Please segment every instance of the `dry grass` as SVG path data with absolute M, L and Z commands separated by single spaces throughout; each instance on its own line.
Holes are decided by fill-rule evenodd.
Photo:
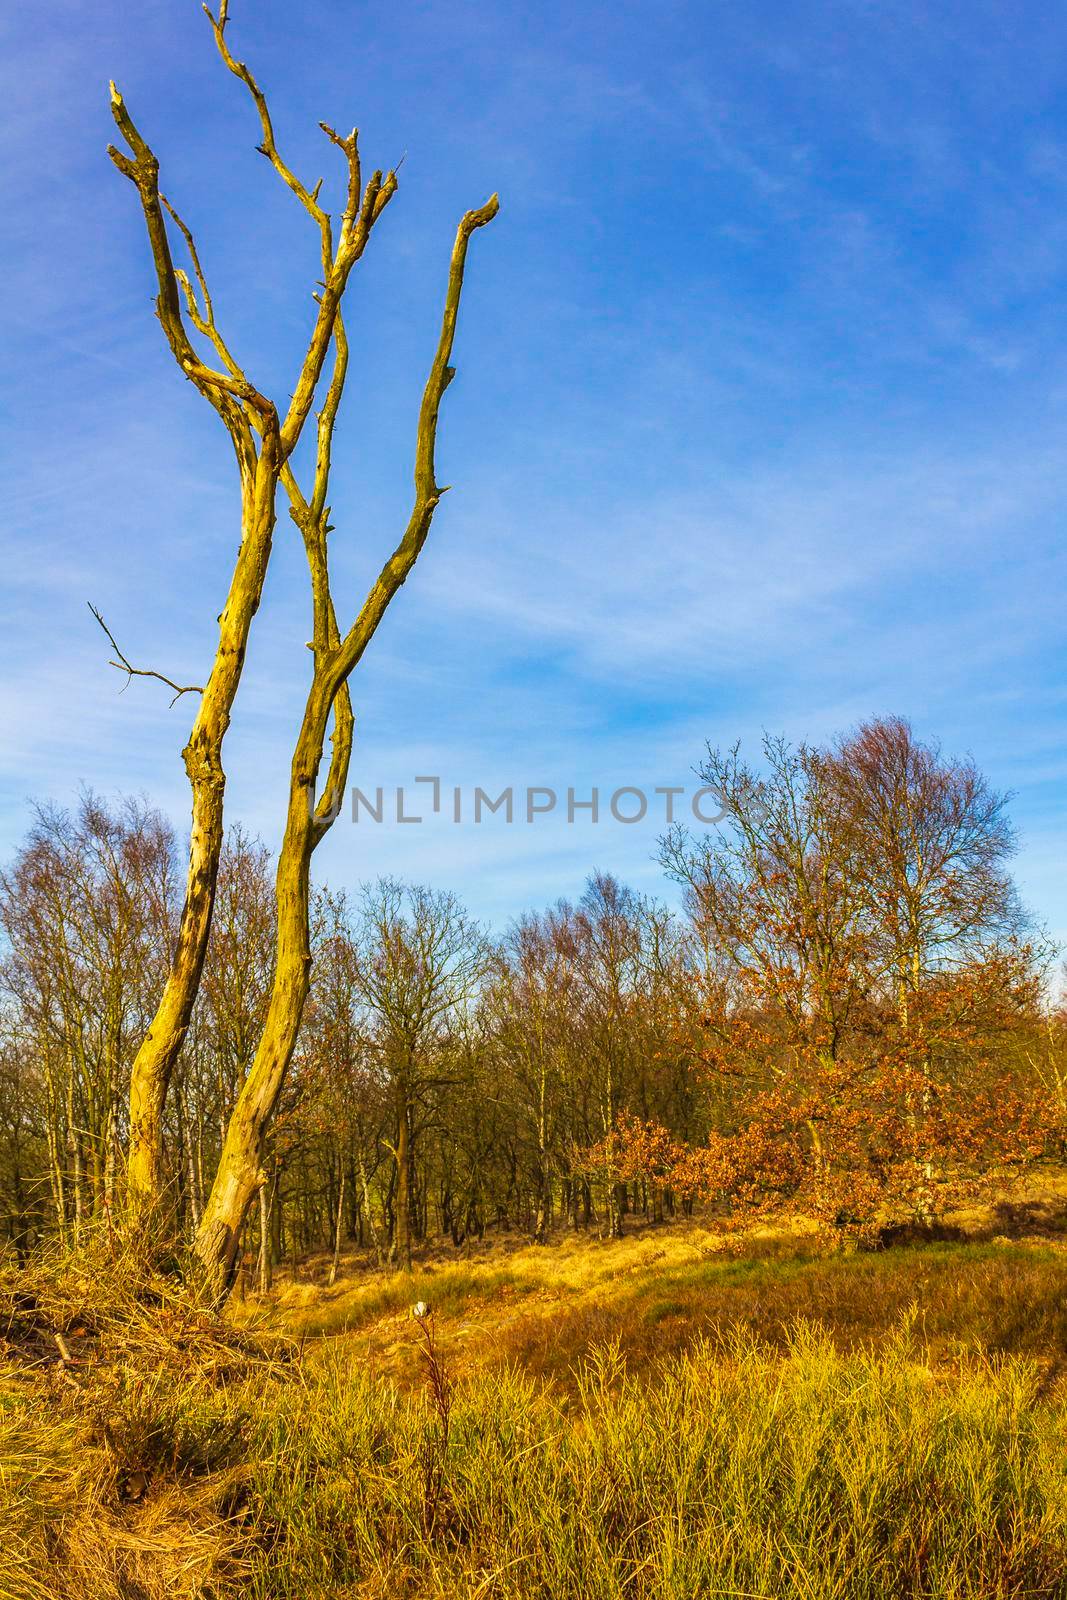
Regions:
M 0 1271 L 0 1526 L 4 1534 L 0 1600 L 196 1600 L 236 1582 L 245 1565 L 232 1525 L 232 1510 L 247 1474 L 243 1440 L 224 1403 L 190 1417 L 184 1394 L 225 1396 L 236 1382 L 287 1369 L 293 1346 L 221 1322 L 189 1287 L 166 1275 L 146 1271 L 133 1257 L 113 1251 L 108 1240 L 97 1237 L 79 1256 L 46 1255 L 22 1271 L 9 1264 Z
M 435 1307 L 442 1347 L 457 1372 L 474 1373 L 513 1363 L 530 1375 L 572 1385 L 576 1368 L 591 1348 L 614 1340 L 634 1366 L 687 1350 L 700 1340 L 722 1343 L 739 1331 L 782 1346 L 799 1319 L 817 1325 L 845 1352 L 894 1335 L 904 1319 L 913 1319 L 927 1357 L 935 1366 L 977 1351 L 1031 1357 L 1049 1381 L 1067 1365 L 1067 1255 L 1057 1215 L 1038 1219 L 1044 1232 L 1012 1239 L 990 1234 L 1006 1218 L 984 1214 L 972 1239 L 949 1239 L 877 1252 L 830 1253 L 810 1230 L 764 1228 L 742 1237 L 722 1235 L 698 1225 L 636 1229 L 619 1242 L 568 1235 L 548 1247 L 498 1244 L 469 1259 L 432 1251 L 409 1277 L 361 1264 L 331 1288 L 315 1282 L 318 1263 L 307 1265 L 307 1281 L 283 1284 L 265 1302 L 253 1300 L 236 1313 L 314 1344 L 322 1338 L 343 1341 L 351 1359 L 404 1382 L 417 1376 L 406 1325 L 409 1306 L 420 1299 Z M 1016 1224 L 1035 1225 L 1034 1209 L 1016 1212 Z
M 1055 1238 L 930 1244 L 869 1255 L 828 1256 L 800 1232 L 728 1241 L 697 1227 L 649 1230 L 613 1244 L 568 1239 L 551 1248 L 497 1248 L 474 1260 L 428 1259 L 414 1276 L 374 1273 L 325 1287 L 284 1285 L 265 1307 L 242 1306 L 222 1325 L 173 1281 L 146 1278 L 131 1263 L 51 1263 L 0 1273 L 0 1330 L 9 1340 L 0 1388 L 0 1600 L 528 1600 L 704 1600 L 715 1595 L 790 1600 L 1067 1598 L 1067 1382 L 1058 1375 L 1067 1344 L 1067 1256 Z M 434 1343 L 454 1386 L 428 1383 L 424 1348 L 407 1308 L 419 1297 L 434 1305 Z M 301 1358 L 277 1334 L 298 1334 Z

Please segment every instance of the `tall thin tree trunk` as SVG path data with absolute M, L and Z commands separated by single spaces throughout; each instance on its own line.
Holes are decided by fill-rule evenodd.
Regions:
M 310 978 L 309 881 L 311 852 L 326 829 L 315 815 L 315 787 L 333 695 L 316 674 L 310 690 L 292 764 L 288 816 L 276 873 L 277 957 L 269 1005 L 256 1053 L 229 1119 L 219 1163 L 194 1246 L 218 1296 L 226 1293 L 233 1271 L 241 1227 L 256 1189 L 267 1181 L 261 1167 L 264 1136 L 295 1046 Z
M 381 1235 L 374 1213 L 363 1152 L 361 1147 L 359 1157 L 359 1173 L 363 1198 L 363 1208 L 377 1259 L 380 1265 L 383 1257 Z
M 180 1097 L 180 1104 L 183 1108 L 186 1136 L 185 1147 L 187 1170 L 187 1183 L 193 1232 L 199 1227 L 203 1207 L 202 1186 L 198 1156 L 198 1151 L 202 1146 L 202 1132 L 198 1128 L 195 1146 L 184 1093 Z
M 73 1235 L 75 1248 L 80 1249 L 83 1241 L 84 1191 L 82 1137 L 77 1125 L 74 1089 L 74 1075 L 72 1069 L 68 1077 L 67 1096 L 67 1138 L 70 1157 L 70 1185 L 73 1201 Z
M 61 1247 L 65 1250 L 68 1242 L 67 1202 L 64 1167 L 60 1147 L 60 1129 L 59 1098 L 51 1065 L 46 1067 L 46 1085 L 48 1096 L 46 1119 L 47 1142 L 49 1155 L 52 1197 Z
M 340 1181 L 334 1233 L 333 1254 L 328 1281 L 329 1286 L 333 1286 L 336 1282 L 341 1248 L 343 1225 L 343 1208 L 345 1192 L 345 1175 L 342 1169 Z
M 260 1294 L 268 1293 L 272 1285 L 271 1197 L 268 1196 L 266 1185 L 261 1185 L 258 1195 L 259 1215 L 259 1248 L 257 1278 L 258 1290 Z
M 411 1177 L 410 1110 L 406 1093 L 402 1089 L 398 1094 L 398 1118 L 396 1152 L 396 1195 L 395 1210 L 394 1257 L 404 1270 L 410 1271 L 412 1263 L 411 1248 Z
M 132 1065 L 130 1087 L 130 1129 L 127 1162 L 127 1199 L 134 1226 L 142 1226 L 159 1213 L 163 1198 L 163 1119 L 167 1089 L 188 1028 L 203 969 L 224 835 L 223 814 L 225 779 L 221 753 L 240 679 L 252 619 L 258 607 L 271 549 L 280 461 L 277 435 L 269 428 L 254 468 L 242 463 L 241 543 L 228 598 L 220 617 L 218 649 L 183 756 L 192 791 L 192 815 L 186 890 L 173 954 L 159 1005 Z

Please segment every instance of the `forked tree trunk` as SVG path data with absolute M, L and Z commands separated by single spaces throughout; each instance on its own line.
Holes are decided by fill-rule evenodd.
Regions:
M 258 607 L 271 550 L 278 486 L 313 406 L 328 352 L 335 347 L 341 376 L 336 391 L 332 382 L 323 413 L 329 417 L 323 487 L 328 476 L 328 443 L 343 381 L 345 359 L 340 309 L 351 271 L 361 256 L 375 222 L 397 189 L 395 173 L 361 182 L 355 131 L 345 140 L 326 130 L 348 160 L 348 194 L 335 249 L 332 222 L 318 204 L 318 188 L 307 191 L 279 156 L 265 100 L 246 66 L 233 58 L 226 43 L 228 0 L 221 0 L 217 20 L 205 6 L 223 63 L 248 87 L 259 115 L 264 140 L 259 148 L 314 220 L 321 233 L 323 282 L 313 329 L 285 416 L 250 383 L 234 359 L 215 322 L 213 305 L 191 233 L 159 191 L 159 162 L 135 126 L 115 85 L 111 86 L 111 112 L 131 155 L 109 146 L 112 162 L 138 189 L 158 284 L 157 314 L 177 364 L 221 416 L 236 452 L 241 484 L 241 541 L 226 602 L 220 617 L 217 650 L 184 758 L 192 790 L 192 821 L 186 890 L 175 948 L 159 1005 L 133 1065 L 130 1095 L 130 1140 L 127 1167 L 128 1209 L 132 1231 L 139 1237 L 164 1206 L 163 1117 L 167 1088 L 186 1034 L 201 977 L 211 920 L 224 827 L 222 749 L 243 668 L 250 628 Z M 199 302 L 187 273 L 175 271 L 164 212 L 169 214 L 185 240 L 200 294 Z M 206 366 L 188 335 L 185 318 L 220 358 L 221 370 Z M 323 504 L 315 512 L 324 530 Z
M 242 542 L 230 594 L 219 624 L 219 646 L 183 758 L 192 790 L 192 820 L 186 889 L 173 956 L 157 1010 L 132 1066 L 130 1089 L 130 1129 L 127 1165 L 127 1202 L 135 1225 L 143 1225 L 164 1201 L 163 1120 L 167 1090 L 187 1032 L 204 965 L 224 834 L 224 777 L 222 749 L 240 679 L 251 622 L 260 599 L 272 542 L 278 469 L 276 450 L 265 445 L 252 477 L 243 483 Z
M 405 581 L 423 547 L 443 491 L 435 479 L 434 451 L 440 404 L 454 373 L 450 362 L 470 236 L 497 215 L 498 201 L 494 195 L 486 205 L 463 216 L 453 245 L 440 337 L 422 398 L 416 439 L 415 500 L 405 533 L 372 586 L 352 627 L 341 638 L 329 587 L 326 538 L 328 510 L 325 499 L 329 459 L 329 432 L 343 385 L 347 350 L 338 324 L 338 356 L 326 409 L 320 419 L 320 447 L 313 500 L 304 500 L 289 472 L 284 479 L 305 543 L 312 580 L 314 627 L 314 669 L 291 767 L 287 820 L 276 873 L 276 961 L 270 1000 L 256 1053 L 228 1123 L 219 1164 L 194 1245 L 213 1293 L 221 1299 L 231 1284 L 241 1228 L 253 1196 L 266 1179 L 261 1169 L 264 1141 L 295 1046 L 310 982 L 309 880 L 311 855 L 336 818 L 346 788 L 354 724 L 346 685 L 398 589 Z M 333 752 L 323 792 L 316 806 L 316 788 L 331 712 L 334 718 Z M 398 1194 L 397 1227 L 409 1229 L 408 1196 Z
M 263 131 L 260 149 L 320 231 L 323 275 L 313 330 L 284 418 L 242 372 L 220 332 L 192 234 L 159 191 L 159 163 L 111 85 L 111 112 L 130 153 L 109 146 L 111 160 L 139 191 L 158 287 L 156 311 L 178 367 L 217 411 L 235 446 L 242 492 L 242 537 L 227 602 L 219 619 L 219 644 L 184 757 L 192 791 L 192 823 L 186 893 L 164 992 L 132 1068 L 127 1186 L 130 1221 L 138 1237 L 164 1206 L 163 1119 L 166 1095 L 198 992 L 211 922 L 224 827 L 222 750 L 270 555 L 278 487 L 283 482 L 306 548 L 312 592 L 314 672 L 292 766 L 287 824 L 277 869 L 277 936 L 275 976 L 260 1043 L 225 1132 L 220 1164 L 197 1231 L 196 1249 L 218 1294 L 224 1293 L 232 1278 L 240 1234 L 252 1197 L 265 1181 L 260 1169 L 265 1134 L 295 1045 L 309 982 L 308 886 L 310 857 L 342 802 L 351 749 L 352 719 L 346 682 L 420 552 L 442 494 L 433 469 L 440 399 L 455 373 L 449 366 L 469 238 L 498 211 L 497 197 L 462 218 L 453 248 L 441 332 L 420 408 L 416 443 L 415 500 L 407 528 L 343 639 L 338 630 L 328 571 L 329 481 L 333 431 L 346 377 L 348 348 L 341 307 L 350 274 L 397 185 L 395 172 L 376 172 L 363 183 L 356 131 L 344 138 L 322 123 L 329 140 L 344 153 L 349 173 L 345 206 L 336 237 L 332 220 L 319 204 L 320 184 L 308 190 L 278 153 L 266 100 L 247 66 L 232 55 L 227 42 L 228 0 L 220 0 L 217 18 L 205 5 L 222 61 L 251 94 Z M 288 464 L 315 402 L 330 348 L 335 361 L 318 419 L 313 491 L 305 499 Z M 326 788 L 316 812 L 315 785 L 331 711 L 334 716 L 334 752 Z M 166 212 L 183 235 L 196 283 L 173 266 Z M 218 367 L 207 366 L 190 339 L 186 319 L 218 357 Z M 80 1205 L 80 1174 L 75 1173 L 76 1203 Z

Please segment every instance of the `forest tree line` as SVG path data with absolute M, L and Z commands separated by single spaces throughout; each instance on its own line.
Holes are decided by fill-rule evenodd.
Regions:
M 352 895 L 320 886 L 313 896 L 310 995 L 244 1233 L 244 1258 L 265 1286 L 276 1263 L 355 1244 L 402 1265 L 422 1243 L 444 1237 L 457 1245 L 502 1228 L 543 1240 L 561 1226 L 618 1234 L 633 1215 L 655 1219 L 699 1208 L 724 1220 L 782 1210 L 866 1237 L 899 1220 L 927 1220 L 1036 1161 L 1061 1155 L 1066 1122 L 1067 1021 L 1054 996 L 1054 952 L 1026 914 L 1009 873 L 1015 842 L 1006 802 L 969 760 L 948 759 L 900 719 L 878 719 L 820 749 L 768 739 L 756 767 L 735 751 L 708 750 L 699 775 L 721 797 L 724 821 L 695 835 L 673 828 L 658 847 L 680 911 L 595 873 L 579 900 L 521 915 L 495 938 L 448 891 L 382 878 Z M 0 1053 L 0 1239 L 20 1254 L 51 1235 L 75 1247 L 122 1207 L 131 1068 L 171 962 L 182 896 L 177 839 L 166 819 L 140 799 L 109 804 L 87 794 L 74 811 L 41 804 L 25 842 L 0 878 L 2 1049 Z M 200 1223 L 229 1119 L 262 1032 L 276 946 L 274 866 L 267 848 L 234 826 L 223 849 L 206 965 L 165 1108 L 166 1194 L 177 1234 L 190 1240 Z

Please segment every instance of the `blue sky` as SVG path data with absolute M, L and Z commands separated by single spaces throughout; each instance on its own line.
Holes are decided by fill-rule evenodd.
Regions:
M 337 438 L 334 555 L 340 611 L 349 613 L 406 519 L 416 405 L 433 342 L 450 242 L 461 211 L 500 190 L 501 217 L 475 240 L 438 457 L 447 496 L 424 554 L 353 683 L 359 731 L 353 780 L 368 789 L 432 772 L 465 787 L 685 784 L 705 742 L 755 744 L 763 728 L 817 741 L 873 713 L 901 713 L 1016 793 L 1020 885 L 1042 921 L 1067 937 L 1063 828 L 1067 709 L 1064 506 L 1067 495 L 1067 13 L 1033 0 L 842 0 L 754 7 L 709 0 L 550 4 L 234 0 L 231 42 L 268 90 L 281 148 L 306 178 L 339 173 L 316 122 L 359 127 L 366 166 L 403 161 L 400 189 L 352 283 L 353 372 Z M 309 223 L 257 154 L 253 108 L 218 61 L 196 0 L 51 0 L 0 20 L 3 72 L 4 555 L 0 849 L 10 851 L 26 829 L 31 797 L 141 789 L 183 823 L 188 801 L 179 755 L 191 710 L 146 682 L 121 687 L 85 602 L 100 606 L 130 656 L 187 682 L 203 679 L 237 535 L 230 449 L 213 413 L 176 372 L 151 312 L 149 266 L 135 194 L 107 162 L 109 76 L 161 158 L 163 187 L 195 229 L 223 328 L 258 384 L 285 401 L 312 315 L 317 246 Z M 384 870 L 449 886 L 498 926 L 522 906 L 576 893 L 594 865 L 656 892 L 655 820 L 640 824 L 337 826 L 317 857 L 319 875 L 351 884 Z M 284 517 L 227 749 L 230 813 L 275 840 L 307 665 L 308 605 L 296 538 Z

